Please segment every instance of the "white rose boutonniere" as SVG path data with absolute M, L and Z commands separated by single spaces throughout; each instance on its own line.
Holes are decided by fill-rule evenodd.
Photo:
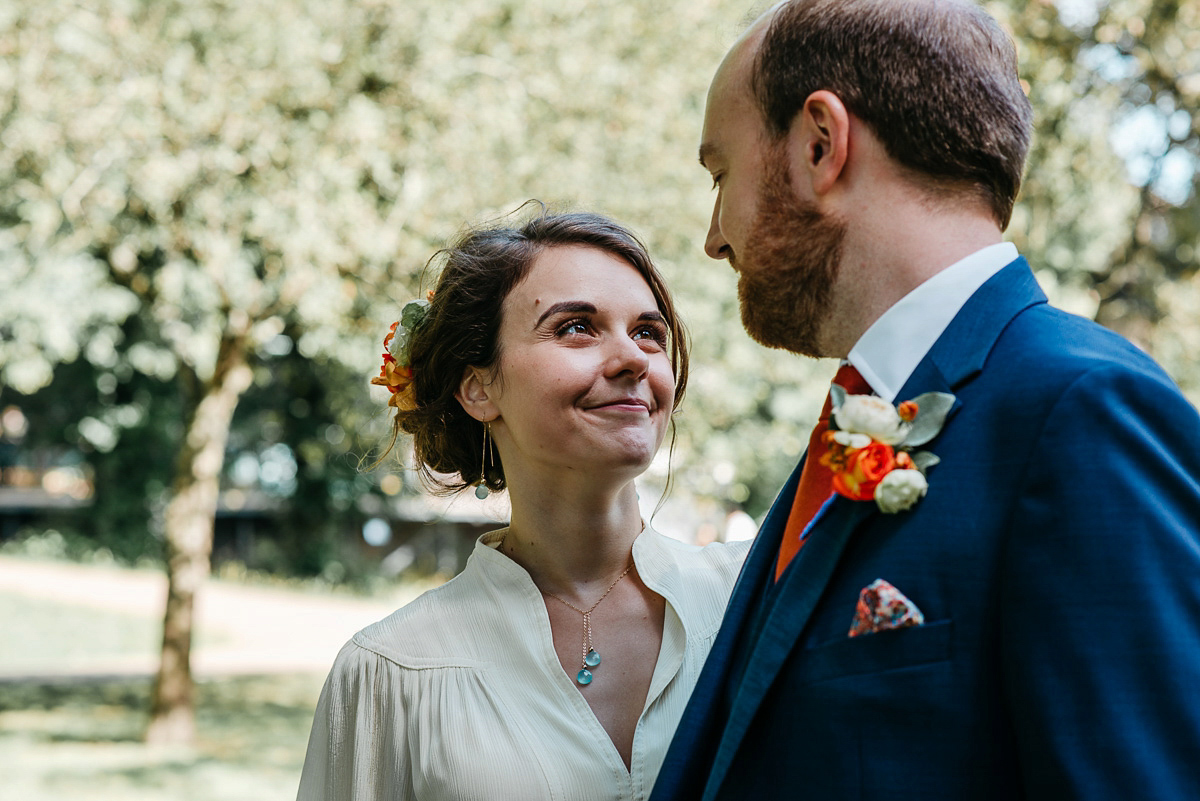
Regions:
M 839 430 L 868 436 L 872 439 L 890 445 L 896 445 L 902 442 L 912 426 L 901 417 L 896 407 L 879 397 L 867 395 L 849 395 L 833 412 L 833 419 Z
M 911 508 L 927 491 L 928 483 L 924 474 L 919 469 L 895 469 L 885 475 L 876 487 L 874 499 L 882 512 L 891 514 Z
M 827 450 L 820 461 L 833 471 L 833 487 L 837 493 L 854 500 L 874 500 L 882 512 L 892 514 L 910 509 L 926 494 L 928 487 L 926 472 L 941 460 L 931 452 L 916 449 L 938 436 L 956 399 L 952 394 L 932 392 L 894 406 L 877 396 L 849 395 L 836 384 L 831 391 L 832 407 L 830 429 L 825 435 Z

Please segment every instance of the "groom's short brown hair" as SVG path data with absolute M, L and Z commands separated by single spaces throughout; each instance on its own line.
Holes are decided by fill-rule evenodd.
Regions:
M 757 53 L 751 82 L 769 134 L 776 139 L 785 135 L 810 94 L 823 88 L 837 94 L 849 111 L 868 125 L 893 159 L 917 177 L 921 185 L 940 195 L 970 193 L 987 203 L 1001 228 L 1007 227 L 1020 183 L 1031 132 L 1031 107 L 1018 81 L 1015 45 L 994 19 L 968 0 L 794 0 L 778 8 Z

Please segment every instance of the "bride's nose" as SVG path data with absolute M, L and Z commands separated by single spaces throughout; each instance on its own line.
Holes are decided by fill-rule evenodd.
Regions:
M 638 378 L 644 377 L 648 371 L 649 365 L 649 356 L 636 341 L 628 337 L 614 337 L 609 347 L 609 352 L 607 360 L 608 374 L 615 377 L 627 372 Z

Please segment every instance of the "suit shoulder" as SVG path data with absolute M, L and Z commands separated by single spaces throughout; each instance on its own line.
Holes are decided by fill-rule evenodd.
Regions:
M 1200 414 L 1165 371 L 1148 355 L 1121 336 L 1092 321 L 1042 304 L 1019 314 L 1001 336 L 985 364 L 982 379 L 971 387 L 972 400 L 986 398 L 990 408 L 1002 410 L 1011 431 L 1023 430 L 1078 437 L 1080 442 L 1111 443 L 1117 438 L 1129 439 L 1133 432 L 1157 442 L 1200 447 Z
M 1141 378 L 1176 390 L 1174 383 L 1160 366 L 1148 355 L 1125 338 L 1093 321 L 1044 304 L 1039 304 L 1026 310 L 1015 318 L 997 342 L 991 357 L 999 358 L 1024 375 L 1035 376 L 1049 386 L 1064 386 L 1072 383 L 1082 375 L 1096 371 L 1114 376 L 1123 374 L 1130 378 Z

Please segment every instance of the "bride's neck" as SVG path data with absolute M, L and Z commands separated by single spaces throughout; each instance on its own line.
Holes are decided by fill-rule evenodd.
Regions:
M 538 587 L 549 592 L 563 591 L 573 594 L 586 591 L 590 585 L 609 581 L 628 566 L 633 542 L 643 528 L 634 484 L 630 482 L 609 492 L 599 491 L 564 493 L 561 487 L 552 490 L 510 486 L 509 491 L 512 510 L 511 525 L 500 550 L 527 570 Z

